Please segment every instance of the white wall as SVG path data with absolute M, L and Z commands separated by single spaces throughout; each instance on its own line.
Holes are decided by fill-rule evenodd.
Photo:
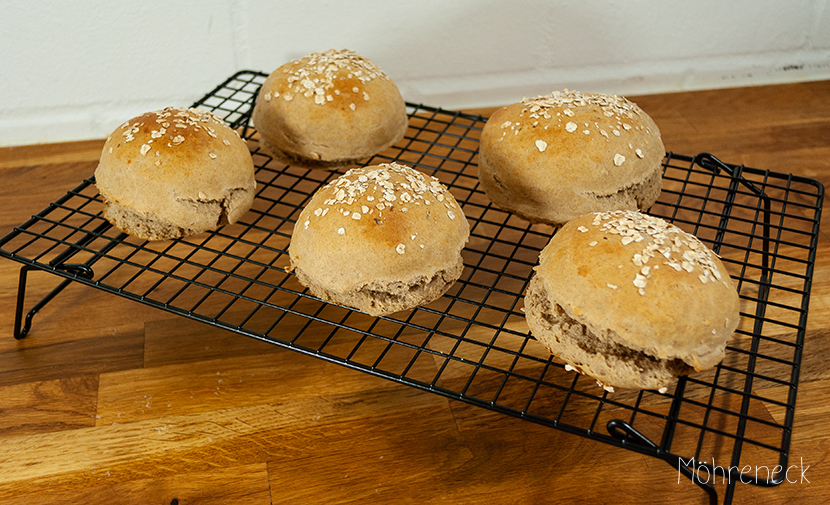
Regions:
M 136 114 L 170 105 L 189 105 L 231 74 L 242 69 L 270 71 L 289 60 L 323 48 L 350 48 L 372 59 L 395 80 L 407 100 L 451 109 L 502 104 L 564 88 L 626 95 L 830 78 L 830 0 L 290 0 L 146 0 L 139 2 L 70 0 L 0 1 L 0 146 L 105 137 L 117 125 Z

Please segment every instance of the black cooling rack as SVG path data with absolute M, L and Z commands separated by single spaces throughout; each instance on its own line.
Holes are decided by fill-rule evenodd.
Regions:
M 243 71 L 228 79 L 195 104 L 224 118 L 247 139 L 257 168 L 258 194 L 253 207 L 241 222 L 190 238 L 150 243 L 121 234 L 101 217 L 102 202 L 89 178 L 0 240 L 0 255 L 22 263 L 14 337 L 22 338 L 29 331 L 34 313 L 71 282 L 78 282 L 186 317 L 460 401 L 660 458 L 704 488 L 713 504 L 719 500 L 713 482 L 727 482 L 723 503 L 730 503 L 738 482 L 772 487 L 782 482 L 786 474 L 740 473 L 743 468 L 787 466 L 824 187 L 814 180 L 723 163 L 707 153 L 692 157 L 669 153 L 664 160 L 664 191 L 649 213 L 665 218 L 695 235 L 720 254 L 741 295 L 742 324 L 729 344 L 726 359 L 714 370 L 682 379 L 670 391 L 606 392 L 590 379 L 568 371 L 529 336 L 522 311 L 522 296 L 539 252 L 554 233 L 550 227 L 529 224 L 493 206 L 478 187 L 476 159 L 479 134 L 486 118 L 409 104 L 410 127 L 404 140 L 366 163 L 400 161 L 437 177 L 451 189 L 471 224 L 471 239 L 463 254 L 466 266 L 462 277 L 443 298 L 427 306 L 376 319 L 311 297 L 284 267 L 288 265 L 287 248 L 295 220 L 314 191 L 339 174 L 284 166 L 260 152 L 250 117 L 254 96 L 267 74 Z M 28 271 L 44 270 L 66 279 L 24 316 L 23 299 Z

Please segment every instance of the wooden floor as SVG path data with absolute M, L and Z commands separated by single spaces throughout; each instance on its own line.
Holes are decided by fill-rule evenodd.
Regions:
M 79 285 L 71 285 L 36 316 L 32 334 L 20 342 L 11 338 L 19 264 L 0 259 L 0 504 L 106 503 L 149 504 L 386 503 L 507 504 L 573 503 L 610 504 L 661 503 L 707 504 L 706 495 L 665 463 L 627 451 L 479 409 L 230 334 Z M 830 81 L 749 88 L 633 97 L 660 125 L 667 150 L 687 154 L 709 151 L 724 161 L 815 178 L 830 186 Z M 790 462 L 806 468 L 805 480 L 768 489 L 739 485 L 734 504 L 826 504 L 830 488 L 830 300 L 830 225 L 826 209 L 812 296 Z M 93 173 L 103 142 L 90 142 L 0 149 L 0 236 Z M 56 284 L 54 277 L 37 272 L 30 275 L 28 307 Z

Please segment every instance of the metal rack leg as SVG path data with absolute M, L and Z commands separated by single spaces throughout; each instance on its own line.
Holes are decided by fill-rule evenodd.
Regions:
M 657 445 L 631 426 L 628 422 L 616 419 L 612 419 L 607 424 L 607 430 L 613 436 L 619 439 L 632 444 L 655 450 L 660 449 Z M 718 505 L 719 501 L 717 491 L 714 486 L 707 481 L 701 480 L 695 471 L 684 464 L 682 459 L 667 455 L 663 456 L 656 456 L 665 461 L 671 466 L 676 469 L 682 474 L 707 493 L 710 505 Z
M 114 239 L 109 241 L 91 257 L 83 263 L 65 263 L 92 242 L 100 237 L 113 226 L 108 222 L 103 222 L 68 247 L 49 262 L 49 266 L 56 270 L 65 272 L 86 279 L 93 279 L 94 275 L 91 265 L 97 261 L 128 236 L 121 231 Z M 28 271 L 41 269 L 48 272 L 48 270 L 30 265 L 25 265 L 20 269 L 17 303 L 15 313 L 14 338 L 19 340 L 24 338 L 29 333 L 34 315 L 71 283 L 73 279 L 66 279 L 39 301 L 26 315 L 24 321 L 23 312 Z
M 28 276 L 28 272 L 32 270 L 38 270 L 38 268 L 29 265 L 25 265 L 20 269 L 18 291 L 13 334 L 15 339 L 19 340 L 25 338 L 30 331 L 34 315 L 58 294 L 70 284 L 73 280 L 67 279 L 63 280 L 60 284 L 45 296 L 26 314 L 25 320 L 23 316 L 25 297 L 26 284 Z M 77 275 L 91 279 L 94 275 L 91 269 L 87 265 L 72 264 L 62 266 L 62 269 L 69 271 Z

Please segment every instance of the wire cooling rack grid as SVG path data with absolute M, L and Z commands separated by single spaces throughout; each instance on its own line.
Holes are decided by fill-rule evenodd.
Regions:
M 440 179 L 454 193 L 471 225 L 471 238 L 463 254 L 466 267 L 461 278 L 442 299 L 422 307 L 379 319 L 314 299 L 284 268 L 289 263 L 286 251 L 296 218 L 313 192 L 339 174 L 282 166 L 260 152 L 250 117 L 255 94 L 267 74 L 243 71 L 229 78 L 195 104 L 224 118 L 248 141 L 257 170 L 258 192 L 253 208 L 239 223 L 186 239 L 149 243 L 122 234 L 101 218 L 102 202 L 90 178 L 0 240 L 0 255 L 22 263 L 15 337 L 22 338 L 29 330 L 34 313 L 70 282 L 79 282 L 180 315 L 434 393 L 660 458 L 685 472 L 717 502 L 716 489 L 701 478 L 712 472 L 728 482 L 723 503 L 731 502 L 737 481 L 774 486 L 785 477 L 779 473 L 763 479 L 739 474 L 739 468 L 782 465 L 786 469 L 824 188 L 813 180 L 722 163 L 706 153 L 691 157 L 669 153 L 664 161 L 664 190 L 651 212 L 696 235 L 721 255 L 741 294 L 742 323 L 729 345 L 726 359 L 714 370 L 685 378 L 667 392 L 606 392 L 590 379 L 568 371 L 529 335 L 522 311 L 522 295 L 540 252 L 553 234 L 551 227 L 529 224 L 491 205 L 478 187 L 476 158 L 479 134 L 486 118 L 409 104 L 410 127 L 404 140 L 366 163 L 403 162 Z M 23 295 L 28 271 L 45 270 L 66 279 L 23 317 Z

